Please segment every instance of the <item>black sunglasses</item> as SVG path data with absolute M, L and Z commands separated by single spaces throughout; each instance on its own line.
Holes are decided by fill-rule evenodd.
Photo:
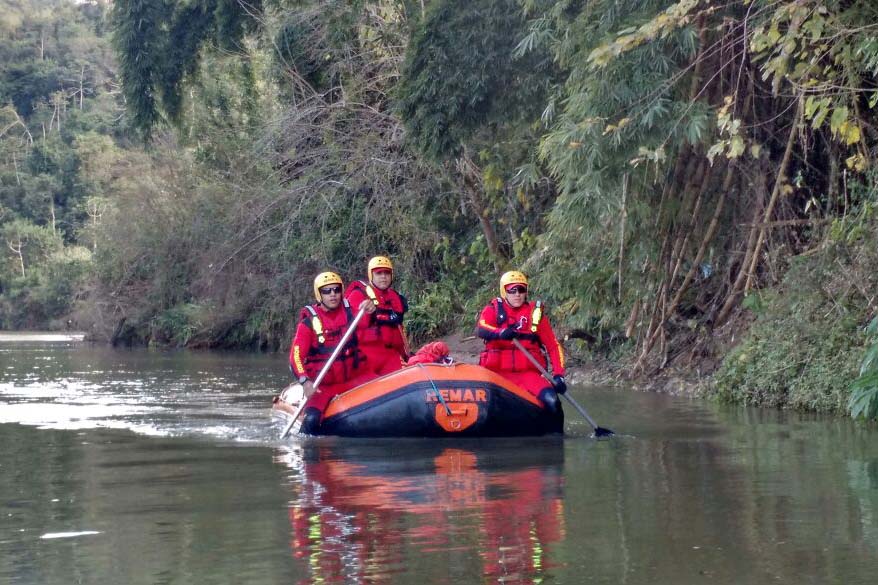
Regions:
M 526 294 L 527 292 L 527 288 L 523 286 L 519 286 L 517 287 L 513 287 L 505 289 L 507 293 L 516 294 Z
M 322 295 L 337 294 L 341 293 L 343 287 L 339 286 L 334 286 L 330 287 L 325 287 L 318 290 Z

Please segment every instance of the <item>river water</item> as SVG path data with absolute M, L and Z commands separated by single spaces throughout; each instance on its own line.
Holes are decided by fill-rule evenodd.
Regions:
M 670 584 L 709 583 L 875 583 L 878 575 L 878 430 L 843 419 L 741 408 L 624 390 L 578 387 L 570 391 L 601 425 L 620 434 L 607 440 L 589 440 L 589 427 L 569 408 L 564 439 L 430 440 L 277 440 L 285 421 L 269 416 L 270 399 L 288 378 L 284 355 L 118 350 L 55 338 L 0 335 L 0 584 L 88 584 L 549 583 Z

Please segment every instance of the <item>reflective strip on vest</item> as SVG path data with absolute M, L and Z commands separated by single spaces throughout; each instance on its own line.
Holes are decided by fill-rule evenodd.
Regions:
M 542 318 L 543 313 L 541 300 L 536 300 L 534 309 L 531 314 L 531 323 L 530 327 L 531 333 L 535 334 L 537 332 L 537 328 Z M 504 306 L 505 302 L 501 297 L 497 297 L 496 314 L 497 326 L 501 328 L 506 326 L 508 317 Z
M 312 329 L 317 336 L 318 342 L 321 345 L 325 343 L 324 328 L 321 320 L 316 310 L 310 305 L 306 305 L 306 309 L 311 313 L 311 325 Z
M 542 317 L 542 302 L 538 299 L 532 312 L 531 321 L 531 333 L 536 333 L 537 329 Z
M 371 286 L 364 281 L 360 279 L 359 283 L 363 286 L 366 293 L 369 298 L 373 303 L 376 307 L 379 306 L 380 302 L 376 294 Z
M 311 327 L 317 336 L 319 345 L 323 345 L 326 341 L 324 331 L 323 323 L 314 307 L 310 305 L 306 305 L 306 309 L 311 313 Z M 343 303 L 347 319 L 347 324 L 350 324 L 353 318 L 352 312 L 348 300 L 344 298 Z

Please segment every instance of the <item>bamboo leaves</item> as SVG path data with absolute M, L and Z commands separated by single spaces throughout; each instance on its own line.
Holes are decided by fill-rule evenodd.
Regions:
M 805 120 L 811 120 L 811 127 L 816 129 L 821 126 L 830 112 L 832 101 L 830 97 L 823 97 L 819 98 L 813 95 L 807 97 L 805 101 L 804 110 Z
M 723 154 L 729 159 L 736 159 L 742 155 L 746 149 L 746 145 L 745 140 L 741 133 L 741 125 L 742 121 L 733 117 L 730 110 L 734 103 L 732 96 L 725 96 L 724 104 L 719 110 L 717 116 L 717 126 L 721 135 L 727 135 L 728 138 L 720 140 L 709 148 L 706 155 L 712 166 L 717 155 Z M 759 149 L 750 152 L 755 153 L 754 158 L 758 157 Z
M 861 126 L 855 113 L 848 109 L 870 88 L 863 87 L 862 80 L 874 70 L 874 60 L 878 52 L 878 43 L 867 27 L 852 26 L 854 21 L 874 20 L 876 13 L 874 6 L 867 8 L 863 2 L 854 2 L 844 5 L 813 0 L 803 0 L 796 2 L 782 2 L 774 5 L 767 20 L 756 26 L 749 40 L 749 48 L 755 60 L 761 63 L 763 80 L 771 79 L 773 93 L 777 96 L 781 83 L 790 83 L 806 94 L 804 115 L 814 130 L 820 129 L 828 119 L 831 136 L 846 146 L 859 145 L 863 138 Z M 868 102 L 871 108 L 878 100 L 873 94 Z M 853 169 L 864 165 L 848 165 Z
M 639 27 L 631 27 L 618 31 L 614 41 L 596 47 L 588 56 L 588 61 L 596 68 L 602 68 L 621 55 L 643 44 L 658 38 L 665 38 L 675 30 L 690 23 L 693 18 L 692 12 L 698 5 L 701 0 L 680 0 Z

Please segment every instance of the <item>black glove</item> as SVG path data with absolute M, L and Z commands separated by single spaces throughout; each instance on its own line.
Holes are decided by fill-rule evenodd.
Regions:
M 500 331 L 498 335 L 499 339 L 504 340 L 510 340 L 518 336 L 518 332 L 515 328 L 511 327 L 507 327 Z
M 401 324 L 403 320 L 403 315 L 394 311 L 385 311 L 383 310 L 376 315 L 376 320 L 382 324 L 395 326 Z
M 555 390 L 558 394 L 564 394 L 567 389 L 566 381 L 564 377 L 556 374 L 553 378 L 554 381 L 553 386 Z

